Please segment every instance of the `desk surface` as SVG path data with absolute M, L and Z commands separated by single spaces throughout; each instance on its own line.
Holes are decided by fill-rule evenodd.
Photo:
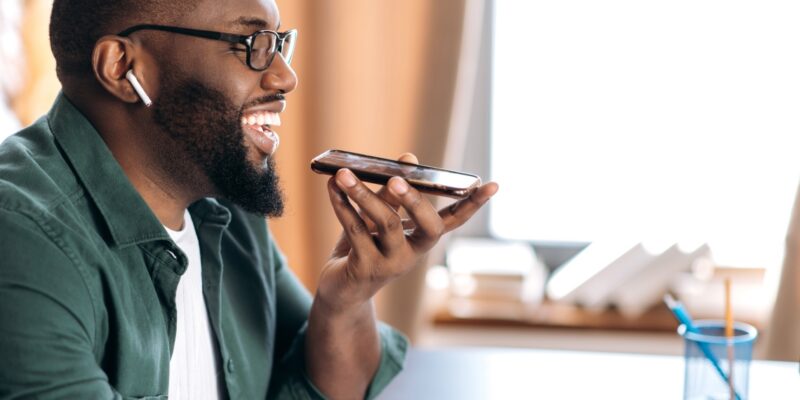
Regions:
M 428 350 L 413 349 L 409 352 L 404 370 L 386 389 L 379 399 L 386 400 L 415 399 L 460 400 L 483 399 L 650 399 L 682 399 L 684 362 L 682 357 L 521 349 L 490 349 L 456 348 L 454 349 Z M 797 363 L 755 361 L 751 364 L 749 398 L 753 400 L 800 399 L 800 376 Z

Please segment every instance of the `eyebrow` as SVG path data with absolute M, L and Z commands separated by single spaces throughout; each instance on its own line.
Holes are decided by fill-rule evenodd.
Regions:
M 268 22 L 260 18 L 255 17 L 251 17 L 241 16 L 227 25 L 232 26 L 243 26 L 250 27 L 258 29 L 267 29 L 268 26 Z M 276 28 L 277 31 L 280 27 L 280 21 Z

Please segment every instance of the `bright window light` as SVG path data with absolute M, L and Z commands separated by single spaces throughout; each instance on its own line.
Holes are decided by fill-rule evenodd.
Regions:
M 772 267 L 780 264 L 791 208 L 800 175 L 800 5 L 795 1 L 692 1 L 594 0 L 524 1 L 496 0 L 495 5 L 492 111 L 492 178 L 501 183 L 502 191 L 492 202 L 490 228 L 496 236 L 514 239 L 579 242 L 618 237 L 664 240 L 709 242 L 718 264 L 733 266 Z

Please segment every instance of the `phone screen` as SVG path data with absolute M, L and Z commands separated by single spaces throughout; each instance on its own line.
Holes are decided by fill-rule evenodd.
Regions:
M 474 186 L 479 180 L 478 176 L 419 165 L 404 163 L 387 159 L 334 150 L 324 154 L 319 160 L 339 168 L 348 168 L 356 172 L 360 171 L 387 176 L 399 176 L 411 182 L 416 181 L 429 182 L 439 186 L 444 186 L 454 188 L 469 188 Z

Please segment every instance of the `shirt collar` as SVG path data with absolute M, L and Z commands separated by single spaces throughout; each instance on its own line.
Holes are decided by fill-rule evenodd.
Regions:
M 97 131 L 81 112 L 60 92 L 47 117 L 50 128 L 67 159 L 73 166 L 76 174 L 84 186 L 88 196 L 93 200 L 107 225 L 113 245 L 126 246 L 153 240 L 170 240 L 168 235 L 155 215 L 133 186 Z
M 200 224 L 209 223 L 221 226 L 222 228 L 226 228 L 231 221 L 232 217 L 230 210 L 226 206 L 219 203 L 219 201 L 213 198 L 203 198 L 192 204 L 188 209 L 191 216 L 196 227 L 200 225 Z

